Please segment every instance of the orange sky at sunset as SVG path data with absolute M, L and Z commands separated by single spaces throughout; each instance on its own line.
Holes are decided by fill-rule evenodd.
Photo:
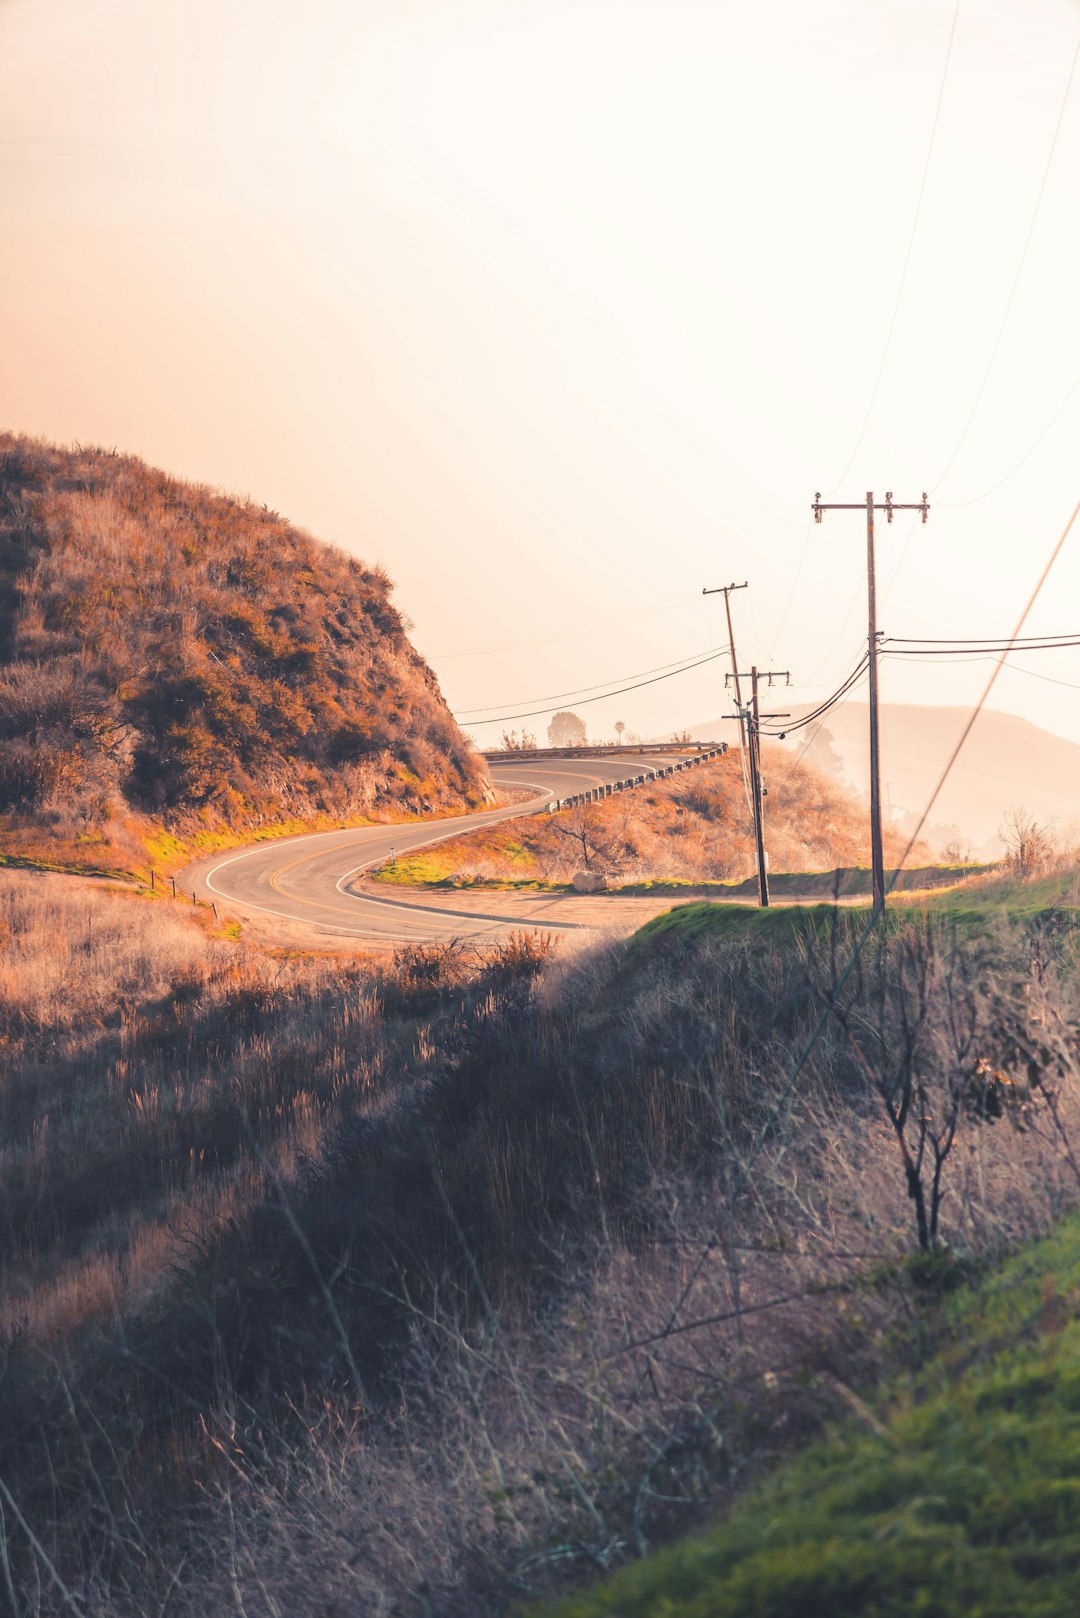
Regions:
M 180 475 L 251 493 L 318 534 L 385 564 L 453 708 L 462 715 L 614 680 L 718 645 L 724 612 L 701 586 L 750 579 L 734 602 L 743 660 L 792 669 L 794 704 L 829 694 L 858 658 L 864 532 L 857 512 L 807 526 L 814 490 L 857 501 L 868 488 L 934 503 L 929 525 L 881 525 L 881 626 L 892 635 L 969 636 L 1007 633 L 1080 492 L 1080 300 L 1076 299 L 1080 133 L 1076 0 L 961 0 L 915 236 L 911 235 L 953 22 L 954 0 L 830 0 L 747 5 L 654 0 L 258 0 L 0 0 L 0 423 L 14 430 L 128 449 Z M 991 703 L 1080 741 L 1080 649 L 1021 656 L 1000 678 Z M 646 735 L 725 711 L 720 664 L 579 710 L 597 736 L 619 719 Z M 884 700 L 962 703 L 979 694 L 988 663 L 884 667 Z M 1033 631 L 1080 631 L 1080 539 L 1069 546 L 1029 625 Z M 849 468 L 883 354 L 908 246 L 911 255 L 874 410 Z

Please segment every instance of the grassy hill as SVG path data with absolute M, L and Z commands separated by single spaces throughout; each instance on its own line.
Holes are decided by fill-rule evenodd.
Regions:
M 12 1610 L 93 1615 L 397 1611 L 405 1618 L 502 1618 L 520 1600 L 565 1594 L 629 1561 L 626 1607 L 598 1592 L 587 1612 L 664 1612 L 647 1553 L 707 1526 L 775 1472 L 778 1508 L 746 1518 L 743 1591 L 763 1576 L 762 1618 L 834 1608 L 797 1603 L 805 1545 L 823 1550 L 808 1573 L 857 1570 L 859 1534 L 970 1568 L 980 1532 L 1002 1533 L 1002 1569 L 1072 1553 L 1052 1514 L 1068 1495 L 1072 1359 L 1040 1364 L 1037 1386 L 994 1362 L 989 1392 L 911 1383 L 894 1413 L 890 1380 L 938 1349 L 992 1355 L 1015 1310 L 978 1307 L 950 1337 L 953 1290 L 1048 1229 L 1077 1201 L 1077 933 L 1048 885 L 984 884 L 988 911 L 965 926 L 950 909 L 897 904 L 852 973 L 844 970 L 866 918 L 846 910 L 685 907 L 628 941 L 552 948 L 521 938 L 484 956 L 458 943 L 372 962 L 265 955 L 165 901 L 62 879 L 0 871 L 0 1108 L 6 1237 L 0 1275 L 0 1490 Z M 1016 1387 L 1019 1409 L 1056 1424 L 1052 1485 L 1027 1540 L 1016 1527 L 1037 1502 L 1030 1446 L 1004 1406 Z M 942 1147 L 938 1247 L 921 1253 L 908 1170 L 886 1107 L 911 1086 L 901 1132 L 927 1196 Z M 874 1439 L 812 1453 L 788 1488 L 780 1468 L 852 1410 Z M 717 1557 L 698 1540 L 671 1552 L 709 1613 Z M 1071 1268 L 1038 1304 L 1068 1354 L 1076 1285 Z M 969 1411 L 986 1412 L 988 1462 L 962 1451 Z M 766 1518 L 785 1558 L 761 1570 Z M 878 1492 L 842 1498 L 846 1474 Z M 856 1590 L 844 1612 L 881 1611 Z M 1016 1450 L 1007 1488 L 986 1489 Z M 798 1515 L 806 1478 L 824 1484 Z
M 861 1412 L 789 1465 L 719 1527 L 626 1570 L 596 1591 L 531 1611 L 531 1618 L 774 1618 L 903 1618 L 915 1611 L 943 1618 L 1020 1618 L 1074 1614 L 1080 1574 L 1080 1317 L 1080 1222 L 1074 1215 L 1057 1233 L 953 1295 L 934 1316 L 924 1316 L 916 1356 L 925 1363 L 891 1377 Z
M 483 767 L 446 708 L 434 676 L 410 644 L 386 574 L 310 537 L 267 508 L 171 478 L 133 458 L 98 449 L 61 449 L 28 438 L 0 435 L 0 807 L 11 846 L 42 830 L 85 855 L 99 837 L 109 846 L 131 841 L 131 817 L 183 832 L 221 826 L 239 830 L 281 821 L 390 817 L 477 802 L 483 795 Z

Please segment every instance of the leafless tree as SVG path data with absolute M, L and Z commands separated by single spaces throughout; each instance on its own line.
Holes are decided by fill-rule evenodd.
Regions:
M 1027 1037 L 1002 1011 L 1024 1001 L 1016 985 L 998 986 L 989 947 L 967 944 L 941 930 L 929 917 L 881 932 L 847 979 L 839 970 L 834 946 L 828 1004 L 843 1033 L 858 1074 L 882 1107 L 900 1157 L 920 1248 L 926 1252 L 938 1246 L 941 1208 L 946 1194 L 945 1169 L 962 1129 L 1009 1118 L 1020 1124 L 1040 1079 Z
M 1055 853 L 1051 823 L 1040 824 L 1023 806 L 1013 806 L 1006 812 L 1000 834 L 1005 844 L 1008 863 L 1017 875 L 1030 876 L 1045 870 L 1053 863 Z

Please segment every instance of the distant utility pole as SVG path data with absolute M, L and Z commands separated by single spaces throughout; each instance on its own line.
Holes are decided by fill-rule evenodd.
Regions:
M 760 753 L 760 722 L 762 718 L 785 718 L 787 714 L 761 715 L 759 709 L 759 680 L 764 677 L 771 686 L 775 678 L 783 678 L 790 684 L 790 671 L 760 671 L 753 665 L 749 673 L 752 694 L 749 712 L 745 717 L 749 739 L 749 756 L 752 803 L 754 818 L 759 896 L 759 906 L 769 907 L 768 877 L 764 841 L 764 809 L 763 800 L 765 792 L 761 776 Z M 734 679 L 736 686 L 740 676 L 736 670 L 725 679 Z
M 921 512 L 924 525 L 929 513 L 928 497 L 924 490 L 921 502 L 903 504 L 894 502 L 891 492 L 886 493 L 885 503 L 875 505 L 873 493 L 867 492 L 865 503 L 822 503 L 820 493 L 816 494 L 812 507 L 816 521 L 820 523 L 826 510 L 865 510 L 867 527 L 868 645 L 870 731 L 871 854 L 872 860 L 873 910 L 877 914 L 884 908 L 885 898 L 881 796 L 878 702 L 878 659 L 879 651 L 876 612 L 876 580 L 874 518 L 874 510 L 884 510 L 891 525 L 894 511 L 912 510 Z
M 732 583 L 727 586 L 713 589 L 703 588 L 702 595 L 721 593 L 724 597 L 729 639 L 729 644 L 736 703 L 739 714 L 740 745 L 745 751 L 746 745 L 745 723 L 742 712 L 742 702 L 733 632 L 729 594 L 735 590 L 747 588 L 749 583 L 745 581 L 741 584 Z

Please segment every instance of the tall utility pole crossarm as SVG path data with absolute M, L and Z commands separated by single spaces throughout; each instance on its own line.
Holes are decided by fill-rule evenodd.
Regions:
M 885 510 L 890 525 L 895 511 L 909 510 L 921 512 L 924 525 L 930 509 L 926 492 L 919 503 L 894 503 L 891 491 L 886 494 L 885 502 L 875 505 L 873 493 L 868 491 L 864 503 L 823 503 L 819 492 L 811 507 L 819 524 L 826 510 L 865 510 L 867 527 L 868 654 L 870 726 L 870 801 L 873 908 L 875 915 L 884 908 L 885 896 L 880 766 L 878 671 L 879 639 L 877 626 L 874 510 Z
M 722 594 L 724 598 L 728 632 L 730 653 L 735 693 L 736 706 L 739 714 L 740 746 L 745 750 L 747 739 L 743 715 L 739 672 L 738 674 L 730 604 L 730 592 L 748 587 L 748 580 L 740 584 L 735 583 L 713 589 L 703 588 L 702 595 Z
M 790 684 L 790 671 L 760 671 L 754 665 L 748 673 L 751 684 L 751 702 L 746 718 L 749 741 L 749 756 L 759 895 L 759 905 L 766 908 L 770 904 L 766 855 L 764 843 L 764 787 L 761 775 L 760 750 L 760 718 L 785 718 L 788 714 L 773 714 L 762 716 L 759 709 L 759 680 L 765 678 L 771 686 L 775 678 L 783 678 Z M 730 678 L 739 679 L 738 671 L 734 671 Z

